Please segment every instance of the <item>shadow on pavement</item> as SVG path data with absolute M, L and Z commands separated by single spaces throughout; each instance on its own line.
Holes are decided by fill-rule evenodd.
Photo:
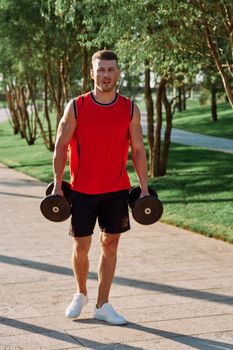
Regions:
M 42 181 L 40 182 L 36 180 L 24 179 L 20 179 L 16 181 L 12 180 L 8 180 L 0 181 L 0 185 L 14 187 L 21 188 L 30 186 L 37 187 L 41 187 L 43 183 Z M 44 185 L 46 186 L 46 182 Z
M 113 349 L 115 344 L 119 350 L 126 350 L 124 349 L 133 350 L 141 350 L 141 348 L 124 344 L 118 343 L 104 343 L 93 341 L 80 337 L 76 337 L 70 334 L 66 331 L 63 332 L 35 325 L 36 324 L 27 323 L 20 320 L 13 319 L 4 317 L 0 317 L 0 323 L 6 326 L 15 328 L 20 329 L 24 331 L 42 335 L 43 336 L 59 340 L 68 343 L 78 346 L 77 345 L 84 347 L 88 344 L 88 348 L 95 349 L 99 347 L 109 349 Z
M 113 349 L 115 344 L 118 350 L 131 349 L 138 350 L 143 349 L 135 346 L 118 343 L 102 343 L 71 335 L 67 332 L 62 332 L 28 323 L 22 321 L 4 317 L 0 317 L 0 324 L 36 334 L 63 341 L 69 343 L 77 345 L 87 346 L 90 348 L 94 349 L 99 346 L 103 348 Z M 218 349 L 227 350 L 233 350 L 233 344 L 201 338 L 198 338 L 193 336 L 181 334 L 152 328 L 144 326 L 135 323 L 131 323 L 126 326 L 129 329 L 134 329 L 143 332 L 155 335 L 161 338 L 165 338 L 178 343 L 191 346 L 193 348 L 203 350 L 214 350 Z M 88 324 L 93 323 L 93 319 L 87 319 L 78 321 L 83 324 Z M 94 319 L 94 323 L 102 325 L 104 322 L 95 321 Z M 108 326 L 108 324 L 106 323 L 103 325 Z
M 182 334 L 166 331 L 152 328 L 140 325 L 141 324 L 131 323 L 133 324 L 129 324 L 128 328 L 136 329 L 137 330 L 148 333 L 156 335 L 160 337 L 170 339 L 175 342 L 186 345 L 188 345 L 192 348 L 203 350 L 214 350 L 219 349 L 224 350 L 233 350 L 233 344 L 217 341 L 202 338 L 196 337 L 189 335 Z
M 23 194 L 12 193 L 6 192 L 0 192 L 0 195 L 4 195 L 16 197 L 32 198 L 38 199 L 42 199 L 44 197 L 40 196 L 31 195 Z
M 129 324 L 128 328 L 136 329 L 136 330 L 156 335 L 160 337 L 170 339 L 175 342 L 186 345 L 189 345 L 191 348 L 203 350 L 203 349 L 208 350 L 225 349 L 232 350 L 233 348 L 233 344 L 230 344 L 208 339 L 194 337 L 194 336 L 177 333 L 170 332 L 158 329 L 150 328 L 151 327 L 146 327 L 136 323 L 131 323 L 133 324 Z
M 214 350 L 219 349 L 224 350 L 233 350 L 233 344 L 231 344 L 219 341 L 216 341 L 184 334 L 176 333 L 148 327 L 135 323 L 129 323 L 129 324 L 121 327 L 126 327 L 130 329 L 134 329 L 143 332 L 155 335 L 161 338 L 171 339 L 170 340 L 181 344 L 188 345 L 193 348 L 203 350 L 203 349 L 208 350 Z M 98 321 L 94 319 L 81 319 L 73 321 L 76 323 L 85 324 L 102 324 L 106 326 L 112 326 L 102 321 Z
M 207 300 L 207 301 L 220 303 L 228 305 L 233 305 L 233 299 L 232 295 L 226 295 L 214 293 L 206 291 L 177 287 L 173 285 L 162 284 L 123 277 L 114 276 L 113 284 L 123 285 L 135 288 L 159 292 L 196 299 L 199 300 Z M 29 268 L 37 270 L 44 271 L 61 275 L 73 276 L 73 272 L 70 268 L 44 263 L 37 262 L 35 261 L 2 255 L 0 255 L 0 262 L 3 263 L 18 266 Z M 94 280 L 98 281 L 98 275 L 94 272 L 89 272 L 88 279 Z

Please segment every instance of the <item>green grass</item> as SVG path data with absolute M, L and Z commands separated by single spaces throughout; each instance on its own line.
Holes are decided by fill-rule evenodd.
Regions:
M 233 243 L 233 213 L 232 209 L 233 197 L 232 189 L 233 177 L 233 155 L 217 152 L 210 151 L 198 148 L 171 144 L 169 159 L 169 167 L 167 175 L 158 179 L 150 179 L 150 184 L 156 188 L 164 205 L 164 213 L 161 221 L 204 234 L 210 237 L 215 237 Z M 46 149 L 41 139 L 37 140 L 35 145 L 29 146 L 17 135 L 13 135 L 9 124 L 6 122 L 0 124 L 0 162 L 1 162 L 16 170 L 30 175 L 43 181 L 48 182 L 52 180 L 52 153 Z M 132 185 L 137 184 L 137 179 L 130 159 L 128 167 Z M 64 178 L 69 180 L 69 171 L 67 166 Z
M 189 147 L 172 144 L 169 157 L 169 170 L 166 176 L 157 181 L 151 181 L 158 189 L 159 194 L 164 204 L 165 210 L 162 221 L 213 237 L 222 239 L 227 241 L 233 243 L 233 213 L 232 209 L 233 197 L 232 187 L 233 179 L 233 156 L 225 153 L 215 152 L 193 147 Z
M 52 153 L 47 150 L 41 138 L 37 140 L 35 144 L 30 146 L 27 145 L 26 140 L 22 139 L 19 135 L 13 135 L 12 130 L 8 122 L 3 122 L 5 123 L 0 123 L 0 161 L 10 167 L 16 170 L 32 176 L 43 181 L 47 181 L 52 178 L 53 174 L 52 167 Z
M 7 106 L 6 101 L 0 100 L 0 108 L 6 108 Z
M 222 103 L 218 105 L 218 122 L 211 122 L 211 115 L 210 106 L 201 106 L 193 101 L 189 101 L 187 110 L 182 112 L 176 112 L 173 119 L 173 127 L 185 130 L 213 136 L 226 138 L 233 139 L 233 111 L 231 107 L 228 103 Z
M 182 112 L 175 112 L 173 119 L 173 127 L 176 128 L 199 133 L 211 136 L 221 137 L 226 138 L 233 139 L 233 110 L 229 103 L 219 103 L 217 111 L 218 115 L 218 122 L 211 122 L 211 114 L 210 105 L 201 106 L 197 99 L 187 99 L 187 110 Z M 142 96 L 139 96 L 135 101 L 138 105 L 141 111 L 144 112 L 146 111 L 145 102 Z

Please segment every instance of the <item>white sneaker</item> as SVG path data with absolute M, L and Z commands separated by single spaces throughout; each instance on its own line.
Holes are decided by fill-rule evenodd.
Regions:
M 88 302 L 88 297 L 81 293 L 78 293 L 74 294 L 72 302 L 70 304 L 67 308 L 65 312 L 66 317 L 71 318 L 77 318 L 81 313 L 82 309 Z
M 127 323 L 127 320 L 122 316 L 117 313 L 109 303 L 104 303 L 101 308 L 96 308 L 95 306 L 94 313 L 94 318 L 98 320 L 102 320 L 107 322 L 111 324 L 118 325 L 122 325 Z

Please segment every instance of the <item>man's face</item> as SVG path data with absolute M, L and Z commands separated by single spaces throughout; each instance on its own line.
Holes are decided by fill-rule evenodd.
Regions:
M 104 60 L 96 59 L 94 62 L 93 67 L 91 70 L 91 76 L 94 81 L 95 85 L 96 88 L 103 92 L 109 92 L 113 90 L 115 90 L 118 78 L 119 78 L 120 72 L 117 66 L 117 64 L 115 60 Z

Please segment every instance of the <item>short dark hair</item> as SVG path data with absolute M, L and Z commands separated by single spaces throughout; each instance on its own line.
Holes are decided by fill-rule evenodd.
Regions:
M 118 67 L 118 58 L 116 54 L 112 51 L 108 50 L 100 50 L 93 54 L 92 59 L 92 67 L 94 63 L 94 62 L 96 59 L 105 60 L 115 60 L 117 64 Z

